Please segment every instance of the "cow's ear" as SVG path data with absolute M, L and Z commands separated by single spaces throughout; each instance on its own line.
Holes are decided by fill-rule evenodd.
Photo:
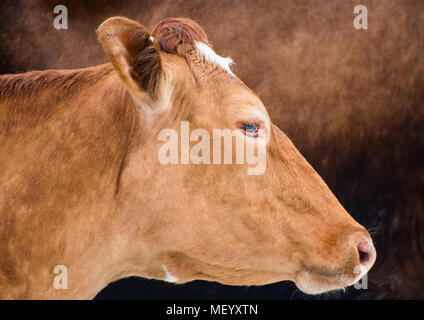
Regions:
M 155 97 L 160 78 L 162 72 L 159 48 L 155 45 L 154 40 L 149 31 L 143 26 L 137 22 L 123 17 L 114 17 L 106 20 L 98 27 L 97 32 L 98 39 L 109 57 L 114 67 L 123 81 L 130 89 L 135 94 L 139 96 L 146 93 L 153 98 Z

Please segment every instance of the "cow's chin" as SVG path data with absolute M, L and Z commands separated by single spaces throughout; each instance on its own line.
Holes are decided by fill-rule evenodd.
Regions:
M 360 279 L 365 273 L 359 276 L 355 276 L 327 277 L 321 276 L 308 271 L 301 271 L 297 276 L 295 282 L 296 286 L 303 292 L 310 295 L 315 295 L 333 291 L 343 290 L 347 287 L 352 285 Z

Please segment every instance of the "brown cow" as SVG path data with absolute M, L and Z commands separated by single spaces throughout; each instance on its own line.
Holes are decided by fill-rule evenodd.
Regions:
M 158 24 L 152 34 L 135 21 L 119 17 L 108 19 L 97 29 L 98 37 L 112 63 L 86 69 L 37 72 L 0 76 L 1 146 L 1 162 L 0 298 L 91 298 L 111 281 L 131 275 L 182 283 L 196 279 L 210 280 L 233 285 L 259 285 L 285 280 L 293 280 L 302 291 L 314 294 L 351 285 L 369 270 L 375 259 L 375 251 L 367 231 L 349 216 L 319 176 L 296 149 L 284 133 L 271 123 L 262 102 L 230 70 L 229 60 L 214 54 L 203 30 L 190 19 L 168 19 Z M 205 165 L 186 164 L 164 165 L 158 162 L 159 134 L 163 128 L 179 128 L 181 121 L 189 121 L 192 128 L 230 128 L 241 136 L 246 145 L 266 146 L 266 171 L 261 175 L 251 176 L 245 173 L 247 164 Z M 55 288 L 56 266 L 66 266 L 69 277 L 68 290 Z
M 265 103 L 274 122 L 282 128 L 325 180 L 351 214 L 363 224 L 371 228 L 380 258 L 370 273 L 368 290 L 350 290 L 355 296 L 377 298 L 423 298 L 424 240 L 423 164 L 424 90 L 423 76 L 424 68 L 422 33 L 424 17 L 424 1 L 383 0 L 364 0 L 359 3 L 367 6 L 369 15 L 369 29 L 358 31 L 353 28 L 353 9 L 359 2 L 354 0 L 299 1 L 287 0 L 203 0 L 159 0 L 152 2 L 126 0 L 60 1 L 69 8 L 69 30 L 53 29 L 53 9 L 57 2 L 46 0 L 3 0 L 0 4 L 0 73 L 52 68 L 74 68 L 103 63 L 105 58 L 95 40 L 94 28 L 107 17 L 119 14 L 140 20 L 151 26 L 167 16 L 189 16 L 202 24 L 219 52 L 230 53 L 237 63 L 232 69 L 244 82 L 257 92 Z M 127 280 L 122 292 L 128 292 L 128 286 L 134 285 L 131 297 L 143 297 L 142 291 L 148 288 L 149 296 L 168 297 L 173 294 L 188 296 L 221 297 L 230 293 L 230 297 L 282 297 L 282 289 L 292 297 L 285 284 L 247 289 L 227 288 L 199 282 L 194 285 L 168 287 L 152 281 Z M 106 292 L 116 294 L 119 283 Z

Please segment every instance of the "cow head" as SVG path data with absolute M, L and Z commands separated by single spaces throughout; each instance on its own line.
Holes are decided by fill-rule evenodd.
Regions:
M 116 71 L 116 83 L 131 96 L 130 102 L 138 115 L 136 129 L 121 172 L 118 200 L 118 206 L 122 222 L 120 239 L 126 246 L 126 261 L 136 275 L 181 283 L 197 279 L 209 280 L 232 285 L 260 285 L 286 280 L 294 281 L 303 292 L 314 294 L 351 285 L 363 276 L 373 264 L 376 256 L 372 241 L 367 231 L 346 212 L 324 182 L 280 129 L 272 123 L 262 102 L 230 69 L 231 59 L 221 57 L 213 51 L 203 30 L 194 22 L 188 19 L 166 19 L 156 26 L 152 34 L 137 22 L 116 16 L 105 21 L 98 29 L 98 36 Z M 257 155 L 264 149 L 265 161 L 258 172 L 248 174 L 253 164 L 237 160 L 237 148 L 224 150 L 224 143 L 218 148 L 212 148 L 213 129 L 230 129 L 235 134 L 231 139 L 233 143 L 239 139 Z M 169 164 L 159 159 L 165 143 L 171 148 L 178 143 L 176 156 L 169 150 Z M 211 147 L 198 152 L 197 163 L 188 155 L 200 140 Z M 209 136 L 198 134 L 183 147 L 182 142 L 184 133 L 191 134 L 197 129 L 203 129 Z M 214 165 L 213 158 L 220 151 L 229 161 Z M 177 131 L 178 139 L 172 140 L 163 130 Z

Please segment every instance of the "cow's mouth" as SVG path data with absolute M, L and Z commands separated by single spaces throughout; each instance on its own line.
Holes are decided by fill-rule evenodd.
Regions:
M 354 268 L 339 268 L 321 267 L 311 266 L 301 261 L 302 269 L 297 275 L 295 282 L 298 288 L 305 293 L 313 295 L 324 293 L 329 291 L 342 290 L 346 287 L 351 286 L 360 279 L 367 273 L 368 269 L 359 266 Z

